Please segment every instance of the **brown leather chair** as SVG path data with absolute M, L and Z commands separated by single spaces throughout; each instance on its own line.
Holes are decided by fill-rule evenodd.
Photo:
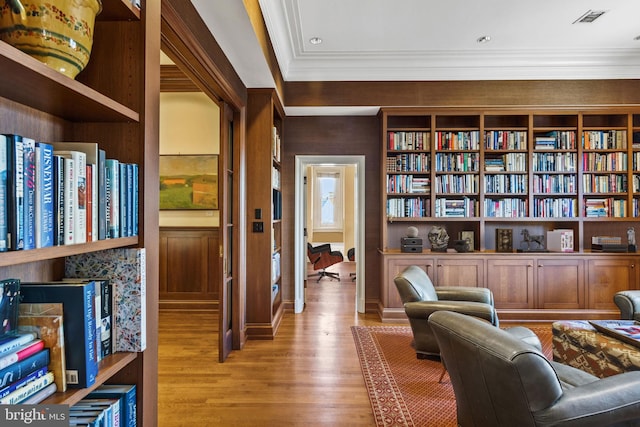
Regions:
M 623 291 L 617 292 L 614 296 L 614 301 L 620 311 L 620 318 L 623 320 L 633 320 L 640 321 L 640 290 L 629 290 L 627 291 Z
M 448 371 L 456 399 L 458 425 L 463 427 L 562 426 L 598 427 L 605 426 L 640 426 L 640 371 L 629 372 L 601 379 L 578 369 L 549 360 L 536 348 L 511 335 L 508 331 L 497 328 L 474 317 L 448 311 L 439 311 L 432 314 L 428 321 L 438 342 L 442 359 Z
M 308 243 L 307 242 L 308 252 L 308 257 L 313 266 L 313 270 L 319 270 L 319 272 L 315 274 L 318 276 L 317 283 L 324 277 L 340 280 L 339 273 L 327 271 L 326 268 L 343 261 L 344 258 L 341 252 L 332 250 L 330 244 L 323 244 L 315 247 Z
M 482 318 L 495 326 L 499 325 L 497 313 L 494 307 L 493 293 L 486 288 L 456 286 L 448 287 L 435 287 L 426 272 L 418 266 L 409 266 L 395 277 L 394 281 L 402 301 L 413 332 L 414 340 L 413 345 L 419 359 L 439 355 L 439 348 L 427 320 L 431 313 L 441 310 L 450 310 Z

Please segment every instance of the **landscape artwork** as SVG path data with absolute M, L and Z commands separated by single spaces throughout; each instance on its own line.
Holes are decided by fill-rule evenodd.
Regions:
M 218 155 L 161 155 L 159 164 L 160 184 L 160 210 L 179 210 L 218 209 Z

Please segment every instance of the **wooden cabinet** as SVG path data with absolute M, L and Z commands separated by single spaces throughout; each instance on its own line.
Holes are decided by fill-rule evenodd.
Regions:
M 471 257 L 458 258 L 454 254 L 448 257 L 442 256 L 437 256 L 434 261 L 435 265 L 435 284 L 438 286 L 465 286 L 484 287 L 484 260 Z
M 247 210 L 249 217 L 247 221 L 247 259 L 251 267 L 247 271 L 247 292 L 246 303 L 247 337 L 257 339 L 273 339 L 277 331 L 283 313 L 281 272 L 283 267 L 281 258 L 282 232 L 282 198 L 280 182 L 281 173 L 280 150 L 280 137 L 283 133 L 284 111 L 274 89 L 249 89 L 247 108 Z
M 0 82 L 0 132 L 17 134 L 41 141 L 96 141 L 109 158 L 139 165 L 139 236 L 73 245 L 0 253 L 0 274 L 4 277 L 15 277 L 25 281 L 60 280 L 64 274 L 64 257 L 99 250 L 123 247 L 146 247 L 146 265 L 147 349 L 142 353 L 115 353 L 101 361 L 96 387 L 105 382 L 137 384 L 137 425 L 157 426 L 157 317 L 158 293 L 158 135 L 160 2 L 143 2 L 144 11 L 134 8 L 129 0 L 102 0 L 103 10 L 98 16 L 95 27 L 93 49 L 88 66 L 73 80 L 57 72 L 5 43 L 0 41 L 0 66 L 3 76 Z M 57 393 L 42 403 L 73 405 L 89 393 L 90 389 L 71 389 L 63 393 Z
M 217 309 L 219 288 L 217 280 L 219 276 L 219 237 L 217 228 L 205 228 L 165 227 L 160 229 L 160 244 L 159 249 L 160 263 L 159 290 L 160 308 Z
M 586 275 L 587 304 L 588 308 L 595 309 L 608 309 L 617 310 L 611 296 L 620 291 L 638 288 L 638 264 L 639 258 L 622 258 L 609 257 L 601 259 L 595 259 L 587 261 L 587 277 Z
M 536 263 L 537 283 L 538 308 L 545 309 L 567 310 L 568 309 L 585 309 L 585 301 L 584 262 L 582 259 L 567 258 L 563 257 L 551 258 L 546 257 L 538 259 Z
M 508 309 L 531 309 L 535 307 L 534 259 L 530 258 L 501 258 L 493 257 L 486 260 L 487 266 L 486 287 L 492 291 L 496 307 Z

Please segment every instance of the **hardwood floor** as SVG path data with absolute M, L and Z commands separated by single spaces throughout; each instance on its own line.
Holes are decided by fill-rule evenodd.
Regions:
M 343 263 L 330 268 L 341 273 L 341 282 L 324 278 L 317 284 L 315 278 L 310 278 L 307 287 L 306 309 L 302 314 L 286 313 L 274 341 L 249 341 L 243 350 L 233 352 L 225 363 L 217 363 L 217 315 L 211 312 L 160 311 L 159 331 L 159 427 L 201 426 L 375 426 L 374 421 L 349 326 L 382 324 L 376 315 L 357 315 L 355 308 L 355 283 L 348 274 L 353 270 L 354 263 Z

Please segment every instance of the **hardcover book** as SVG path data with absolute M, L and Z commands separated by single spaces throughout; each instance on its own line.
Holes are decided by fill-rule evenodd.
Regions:
M 49 362 L 49 349 L 45 348 L 21 361 L 15 363 L 7 367 L 0 370 L 0 388 L 3 388 L 27 376 L 31 373 L 47 366 Z
M 0 281 L 0 338 L 13 336 L 17 330 L 18 324 L 18 310 L 20 295 L 20 279 L 5 279 Z
M 8 172 L 7 177 L 8 199 L 8 223 L 9 249 L 14 250 L 24 250 L 24 167 L 23 144 L 21 135 L 11 135 L 5 135 L 7 140 L 7 164 Z
M 114 330 L 112 336 L 116 338 L 113 347 L 114 351 L 123 351 L 140 352 L 146 348 L 146 260 L 144 248 L 118 248 L 65 257 L 65 276 L 69 278 L 108 278 L 113 285 L 114 299 L 113 307 L 115 308 L 113 326 Z
M 8 228 L 9 224 L 8 213 L 8 187 L 7 182 L 8 174 L 7 159 L 8 161 L 7 152 L 7 136 L 0 134 L 0 252 L 4 252 L 8 250 L 9 246 L 8 235 Z
M 36 248 L 41 248 L 53 246 L 54 242 L 54 180 L 53 149 L 52 145 L 40 142 L 36 142 L 36 207 L 35 211 L 36 215 Z
M 66 160 L 60 156 L 54 155 L 53 168 L 54 166 L 54 246 L 63 245 L 65 242 L 65 172 L 64 166 Z
M 87 214 L 86 210 L 87 206 L 86 193 L 86 167 L 87 161 L 85 152 L 73 150 L 59 150 L 54 142 L 54 153 L 73 160 L 74 170 L 73 176 L 71 184 L 72 188 L 71 196 L 73 201 L 74 211 L 73 229 L 74 237 L 73 243 L 87 243 Z
M 29 374 L 21 379 L 10 384 L 0 389 L 0 399 L 8 395 L 29 382 L 41 377 L 48 373 L 48 369 L 46 366 L 34 371 Z
M 23 174 L 24 196 L 24 250 L 36 249 L 36 215 L 35 211 L 36 207 L 36 165 L 35 140 L 30 138 L 23 137 Z
M 105 159 L 106 175 L 106 179 L 105 183 L 106 187 L 106 204 L 107 238 L 116 238 L 120 237 L 120 185 L 119 161 L 115 159 Z
M 74 197 L 75 191 L 74 191 L 76 168 L 74 160 L 68 157 L 59 156 L 63 158 L 64 164 L 64 175 L 63 179 L 64 183 L 64 203 L 63 207 L 64 225 L 64 245 L 73 244 L 75 241 L 75 231 L 76 211 L 75 203 L 77 203 L 76 197 Z
M 54 375 L 51 371 L 44 375 L 31 381 L 4 397 L 0 398 L 0 404 L 8 404 L 10 405 L 19 403 L 53 383 Z
M 136 388 L 135 384 L 129 385 L 105 384 L 88 394 L 87 398 L 116 398 L 120 400 L 120 411 L 121 427 L 136 427 L 137 423 L 137 407 Z
M 513 252 L 513 233 L 512 229 L 496 229 L 496 252 Z
M 63 305 L 60 303 L 21 303 L 19 309 L 20 310 L 18 331 L 22 334 L 28 332 L 36 334 L 38 338 L 43 340 L 46 348 L 50 349 L 50 357 L 49 368 L 54 374 L 54 380 L 57 386 L 57 390 L 63 392 L 67 390 L 66 379 L 66 371 L 65 350 L 63 316 Z
M 94 282 L 81 283 L 63 282 L 48 282 L 44 283 L 22 283 L 21 290 L 23 297 L 23 303 L 63 303 L 64 340 L 67 386 L 71 388 L 85 388 L 94 384 L 98 373 L 98 368 L 96 342 L 95 302 L 96 294 Z

